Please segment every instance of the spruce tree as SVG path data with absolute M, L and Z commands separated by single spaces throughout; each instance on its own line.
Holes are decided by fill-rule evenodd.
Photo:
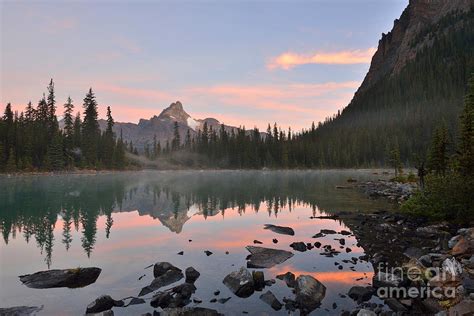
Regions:
M 49 132 L 49 136 L 52 137 L 56 132 L 58 128 L 58 121 L 56 115 L 56 103 L 54 85 L 53 79 L 51 79 L 47 89 L 48 89 L 47 106 L 48 112 Z
M 104 144 L 103 142 L 104 150 L 104 158 L 103 156 L 104 163 L 107 168 L 111 168 L 113 165 L 114 154 L 115 140 L 114 134 L 113 132 L 114 120 L 112 116 L 110 106 L 108 106 L 107 109 L 107 124 L 106 129 L 104 135 Z
M 58 130 L 53 136 L 51 142 L 48 147 L 48 152 L 47 150 L 49 168 L 50 170 L 55 171 L 62 170 L 64 166 L 65 157 L 64 156 L 63 149 L 62 136 L 61 134 Z
M 433 140 L 429 151 L 428 160 L 428 169 L 438 175 L 445 175 L 448 165 L 449 158 L 448 153 L 449 138 L 447 129 L 444 123 L 439 127 L 437 128 L 434 134 Z
M 69 96 L 66 103 L 64 105 L 64 117 L 63 122 L 64 120 L 64 129 L 63 127 L 65 138 L 71 140 L 72 140 L 74 133 L 74 120 L 73 115 L 74 105 L 73 105 L 71 97 Z
M 74 148 L 78 148 L 81 147 L 82 129 L 82 123 L 81 119 L 80 112 L 78 112 L 74 120 L 73 131 L 73 146 Z
M 399 145 L 395 145 L 391 150 L 389 154 L 389 160 L 390 166 L 394 169 L 395 175 L 395 177 L 397 177 L 401 174 L 402 170 L 402 165 L 400 155 Z
M 91 87 L 84 99 L 84 119 L 82 125 L 82 150 L 86 164 L 90 167 L 97 167 L 98 154 L 97 154 L 100 135 L 100 128 L 99 130 L 97 103 Z

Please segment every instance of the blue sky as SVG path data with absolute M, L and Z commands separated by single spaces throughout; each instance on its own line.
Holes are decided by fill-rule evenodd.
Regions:
M 409 0 L 278 1 L 109 1 L 1 1 L 1 79 L 0 102 L 3 106 L 9 101 L 20 111 L 30 99 L 34 104 L 40 99 L 50 78 L 55 80 L 58 103 L 63 104 L 68 95 L 72 97 L 78 110 L 82 110 L 82 99 L 90 86 L 95 90 L 102 115 L 109 104 L 117 121 L 137 122 L 139 118 L 148 118 L 178 99 L 194 118 L 214 117 L 227 124 L 264 127 L 269 123 L 276 122 L 284 128 L 291 127 L 298 130 L 322 119 L 347 105 L 368 69 L 370 60 L 382 32 L 388 32 L 407 4 Z

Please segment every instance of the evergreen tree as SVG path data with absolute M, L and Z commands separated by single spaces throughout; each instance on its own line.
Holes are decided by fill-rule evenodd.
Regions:
M 57 131 L 58 127 L 58 121 L 56 115 L 56 103 L 55 96 L 54 83 L 52 78 L 47 89 L 48 89 L 47 106 L 48 111 L 49 131 L 49 136 L 53 136 L 56 131 Z
M 175 151 L 179 150 L 181 144 L 181 140 L 179 130 L 179 126 L 177 121 L 175 121 L 174 124 L 174 135 L 172 141 L 172 150 Z
M 64 129 L 63 127 L 64 132 L 64 136 L 68 139 L 72 141 L 74 133 L 74 120 L 73 116 L 74 106 L 71 97 L 69 96 L 66 103 L 64 105 L 64 119 L 63 117 L 64 125 Z
M 86 164 L 91 167 L 96 167 L 98 158 L 98 146 L 100 135 L 100 131 L 99 127 L 98 118 L 97 103 L 91 87 L 89 91 L 84 99 L 84 119 L 82 125 L 82 150 Z
M 78 112 L 74 120 L 73 129 L 73 147 L 76 148 L 81 147 L 82 127 L 82 123 L 81 119 L 80 112 Z
M 62 136 L 60 132 L 58 132 L 60 131 L 56 132 L 52 139 L 50 144 L 49 144 L 47 153 L 48 157 L 47 158 L 48 164 L 49 169 L 54 171 L 61 170 L 63 169 L 65 160 L 63 149 Z
M 104 163 L 107 168 L 113 168 L 114 150 L 116 145 L 115 141 L 115 137 L 113 132 L 114 120 L 112 116 L 110 106 L 108 106 L 107 109 L 107 123 L 106 130 L 104 136 L 104 141 L 103 145 L 104 149 L 104 153 L 103 157 Z
M 396 145 L 391 149 L 389 159 L 390 166 L 394 169 L 395 175 L 395 177 L 399 176 L 400 173 L 401 175 L 402 169 L 402 165 L 400 157 L 400 151 L 398 145 Z
M 431 147 L 430 148 L 428 158 L 428 169 L 438 175 L 444 175 L 448 166 L 448 159 L 449 161 L 448 150 L 449 140 L 447 128 L 446 128 L 445 124 L 443 124 L 435 131 Z
M 70 165 L 73 163 L 72 150 L 74 147 L 74 121 L 73 114 L 74 106 L 70 97 L 68 97 L 67 101 L 64 105 L 64 119 L 63 117 L 64 125 L 64 148 L 65 154 L 67 158 L 67 162 L 66 165 Z

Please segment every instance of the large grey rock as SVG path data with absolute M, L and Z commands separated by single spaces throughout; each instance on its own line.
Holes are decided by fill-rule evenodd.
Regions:
M 145 287 L 140 291 L 139 296 L 142 296 L 152 292 L 161 288 L 162 287 L 169 285 L 178 281 L 184 277 L 183 273 L 179 270 L 171 269 L 166 272 L 153 280 L 149 285 Z
M 119 307 L 124 305 L 124 301 L 116 301 L 113 299 L 108 295 L 102 295 L 96 299 L 88 305 L 86 310 L 86 314 L 103 312 L 111 309 L 115 306 L 119 306 Z
M 270 268 L 285 261 L 293 256 L 293 253 L 288 251 L 269 248 L 260 247 L 254 246 L 247 246 L 246 249 L 252 254 L 246 259 L 248 260 L 247 265 L 248 268 Z
M 263 229 L 267 229 L 272 231 L 276 233 L 288 235 L 292 235 L 293 236 L 295 234 L 293 229 L 290 227 L 279 226 L 270 224 L 265 224 Z
M 309 275 L 301 275 L 297 277 L 296 282 L 295 291 L 296 295 L 295 300 L 303 314 L 311 311 L 318 307 L 325 296 L 326 291 L 326 287 L 320 282 L 311 276 Z
M 182 270 L 172 265 L 171 263 L 167 262 L 158 262 L 157 264 L 156 262 L 153 268 L 154 277 L 156 278 L 164 274 L 168 271 L 171 270 L 180 271 Z
M 271 291 L 267 291 L 267 292 L 261 295 L 260 298 L 261 300 L 272 307 L 272 309 L 276 310 L 277 311 L 281 309 L 282 307 L 282 303 L 278 301 L 278 300 L 275 296 Z
M 241 267 L 240 270 L 233 272 L 229 274 L 224 278 L 223 283 L 236 295 L 240 297 L 248 297 L 254 293 L 254 283 L 252 275 L 245 267 Z
M 37 272 L 33 274 L 19 276 L 21 282 L 30 288 L 35 288 L 39 289 L 48 288 L 57 288 L 62 287 L 75 288 L 84 287 L 93 283 L 96 281 L 101 272 L 101 268 L 91 267 L 86 268 L 66 269 L 61 270 L 57 269 Z
M 34 315 L 38 312 L 42 310 L 43 307 L 29 306 L 16 306 L 14 307 L 4 308 L 0 308 L 0 315 L 5 316 L 25 316 Z

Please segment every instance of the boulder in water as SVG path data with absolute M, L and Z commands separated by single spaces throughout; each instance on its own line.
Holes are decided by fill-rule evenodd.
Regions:
M 21 282 L 30 288 L 42 289 L 47 288 L 58 288 L 62 287 L 73 288 L 77 288 L 84 287 L 93 283 L 96 281 L 101 272 L 101 268 L 91 267 L 86 268 L 66 269 L 61 270 L 57 269 L 37 272 L 33 274 L 19 276 Z

